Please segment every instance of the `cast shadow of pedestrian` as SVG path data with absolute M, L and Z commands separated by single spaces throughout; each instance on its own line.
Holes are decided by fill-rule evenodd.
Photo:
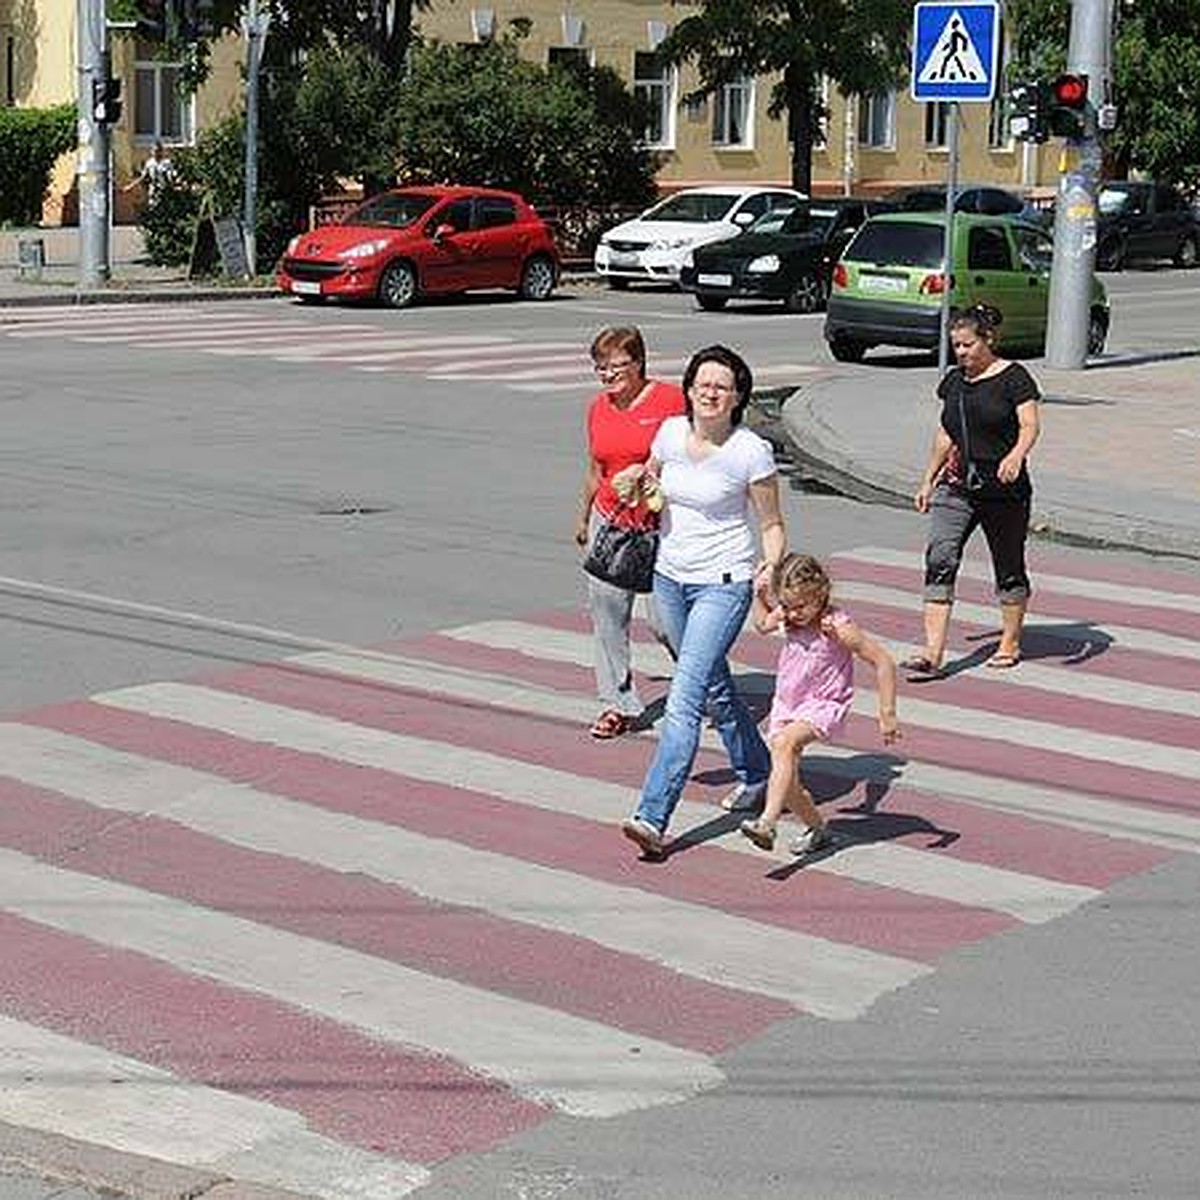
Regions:
M 1076 665 L 1103 654 L 1115 644 L 1115 638 L 1105 630 L 1091 621 L 1067 621 L 1059 623 L 1036 619 L 1026 623 L 1021 640 L 1021 658 L 1026 661 L 1057 660 L 1063 666 Z M 943 674 L 950 675 L 981 664 L 991 657 L 999 641 L 1000 630 L 992 629 L 967 635 L 966 641 L 980 644 L 970 655 L 955 660 L 945 667 Z

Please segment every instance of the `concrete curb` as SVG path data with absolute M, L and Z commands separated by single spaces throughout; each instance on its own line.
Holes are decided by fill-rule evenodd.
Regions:
M 82 291 L 66 286 L 59 292 L 41 290 L 26 296 L 11 294 L 0 295 L 0 308 L 22 308 L 72 305 L 162 303 L 183 303 L 218 300 L 244 300 L 282 298 L 282 294 L 275 288 L 224 287 L 198 288 L 183 290 L 177 285 L 152 285 L 146 286 L 115 287 L 110 289 Z
M 140 1155 L 118 1151 L 59 1135 L 0 1122 L 0 1170 L 18 1171 L 135 1200 L 265 1200 L 314 1200 L 289 1191 L 237 1180 L 217 1172 L 181 1166 Z
M 1200 560 L 1200 530 L 1158 520 L 1137 511 L 1137 496 L 1111 491 L 1107 497 L 1109 507 L 1101 508 L 1084 495 L 1073 496 L 1071 482 L 1035 476 L 1031 533 L 1041 538 L 1103 549 L 1128 550 Z M 854 500 L 909 510 L 919 481 L 917 472 L 887 471 L 855 457 L 851 446 L 822 418 L 817 400 L 799 389 L 782 402 L 778 426 L 796 466 L 795 474 Z M 912 461 L 922 462 L 923 449 Z

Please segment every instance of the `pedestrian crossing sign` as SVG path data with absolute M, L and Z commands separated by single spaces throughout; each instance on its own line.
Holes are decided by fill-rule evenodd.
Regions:
M 990 101 L 995 94 L 998 54 L 999 6 L 993 2 L 929 3 L 918 2 L 914 8 L 914 18 L 911 96 L 917 101 Z

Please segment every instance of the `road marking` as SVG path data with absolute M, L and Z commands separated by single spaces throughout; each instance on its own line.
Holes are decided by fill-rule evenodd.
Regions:
M 360 1150 L 306 1130 L 303 1118 L 289 1110 L 196 1083 L 131 1058 L 0 1015 L 0 1059 L 5 1063 L 4 1084 L 0 1089 L 0 1117 L 13 1124 L 233 1177 L 240 1180 L 335 1200 L 385 1200 L 409 1194 L 429 1181 L 431 1172 L 417 1164 Z
M 0 863 L 7 887 L 3 908 L 42 924 L 147 955 L 180 969 L 265 994 L 398 1044 L 447 1055 L 533 1099 L 578 1116 L 603 1117 L 680 1101 L 723 1081 L 722 1072 L 705 1056 L 536 1005 L 404 967 L 361 952 L 265 926 L 125 885 L 60 869 L 0 847 Z

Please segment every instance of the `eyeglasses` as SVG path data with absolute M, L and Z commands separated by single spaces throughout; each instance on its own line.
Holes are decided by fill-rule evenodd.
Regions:
M 626 360 L 619 362 L 598 363 L 594 365 L 594 370 L 597 376 L 603 377 L 607 375 L 620 373 L 636 365 L 635 360 Z

